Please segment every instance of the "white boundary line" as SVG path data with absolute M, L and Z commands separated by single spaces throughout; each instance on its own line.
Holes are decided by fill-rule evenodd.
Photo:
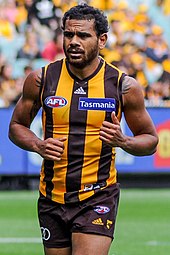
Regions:
M 154 240 L 146 242 L 146 245 L 151 246 L 170 246 L 170 242 L 166 241 L 161 241 Z
M 42 243 L 42 239 L 37 237 L 22 237 L 24 238 L 20 237 L 0 237 L 0 243 L 2 244 L 9 243 L 7 244 L 12 243 Z M 170 246 L 170 242 L 163 241 L 159 241 L 153 240 L 151 241 L 149 241 L 145 243 L 145 245 L 152 246 Z
M 42 242 L 41 238 L 33 237 L 34 238 L 28 237 L 21 238 L 21 237 L 16 238 L 10 237 L 8 238 L 4 237 L 0 237 L 0 243 L 42 243 Z

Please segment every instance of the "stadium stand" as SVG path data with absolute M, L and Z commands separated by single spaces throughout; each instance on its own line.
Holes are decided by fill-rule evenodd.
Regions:
M 63 52 L 57 50 L 57 39 L 60 35 L 57 31 L 61 24 L 61 20 L 63 13 L 68 8 L 80 2 L 87 2 L 102 9 L 109 18 L 110 28 L 108 43 L 105 49 L 101 53 L 109 62 L 119 67 L 138 80 L 142 85 L 147 105 L 156 106 L 169 106 L 170 94 L 170 84 L 169 80 L 170 70 L 169 30 L 167 25 L 170 18 L 170 12 L 167 11 L 168 0 L 164 1 L 148 0 L 150 1 L 133 1 L 133 7 L 131 1 L 119 0 L 120 1 L 108 0 L 109 1 L 91 0 L 86 1 L 50 0 L 45 1 L 39 0 L 34 1 L 28 0 L 0 0 L 0 69 L 5 64 L 11 64 L 12 68 L 12 78 L 16 81 L 24 77 L 24 68 L 29 65 L 34 69 L 39 68 L 51 61 L 63 56 Z M 40 19 L 38 12 L 43 11 L 43 3 L 48 2 L 48 9 L 47 16 Z M 37 3 L 41 2 L 42 10 L 37 10 Z M 2 86 L 0 85 L 0 98 L 2 94 Z M 49 54 L 53 54 L 52 58 Z M 0 84 L 2 80 L 0 76 Z M 9 101 L 8 106 L 11 106 Z

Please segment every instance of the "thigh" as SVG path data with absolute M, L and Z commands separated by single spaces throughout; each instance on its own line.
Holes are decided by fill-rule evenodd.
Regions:
M 45 253 L 49 255 L 57 254 L 61 254 L 65 255 L 69 254 L 67 251 L 71 245 L 71 234 L 68 228 L 67 223 L 63 215 L 65 211 L 63 211 L 64 209 L 61 205 L 50 200 L 41 195 L 40 196 L 38 202 L 38 215 L 39 221 L 42 237 L 43 244 L 45 248 Z M 56 254 L 55 252 L 58 248 L 58 252 Z
M 45 255 L 72 255 L 71 248 L 50 248 L 44 247 L 44 249 Z
M 110 237 L 98 235 L 90 234 L 77 233 L 73 233 L 72 236 L 72 255 L 87 255 L 91 254 L 96 255 L 108 255 L 108 254 L 112 239 Z
M 78 233 L 91 234 L 98 235 L 98 239 L 99 235 L 109 237 L 112 239 L 114 238 L 114 232 L 115 228 L 117 211 L 119 199 L 119 186 L 120 185 L 116 184 L 98 192 L 92 197 L 87 200 L 86 200 L 80 205 L 79 206 L 79 214 L 75 218 L 72 225 L 71 232 L 74 233 Z

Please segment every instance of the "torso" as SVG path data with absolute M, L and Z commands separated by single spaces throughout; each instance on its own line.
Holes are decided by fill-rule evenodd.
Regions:
M 124 74 L 117 68 L 106 63 L 102 59 L 96 71 L 89 77 L 83 80 L 76 78 L 68 69 L 65 59 L 52 63 L 47 67 L 42 94 L 43 120 L 43 124 L 45 132 L 45 139 L 50 137 L 57 138 L 65 136 L 68 138 L 65 144 L 65 150 L 61 161 L 55 162 L 44 160 L 42 166 L 40 182 L 40 192 L 45 196 L 59 203 L 76 202 L 86 199 L 102 188 L 104 188 L 116 182 L 115 155 L 115 150 L 103 143 L 99 139 L 99 133 L 103 120 L 111 121 L 110 114 L 115 109 L 117 117 L 121 118 L 121 84 Z

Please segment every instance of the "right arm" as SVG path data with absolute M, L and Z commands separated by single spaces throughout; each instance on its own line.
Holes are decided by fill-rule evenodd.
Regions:
M 41 106 L 39 95 L 40 91 L 40 87 L 41 79 L 42 74 L 40 70 L 36 71 L 30 73 L 26 79 L 24 83 L 23 89 L 23 93 L 15 108 L 10 122 L 9 129 L 9 137 L 11 141 L 19 147 L 25 150 L 35 152 L 42 156 L 44 158 L 50 160 L 56 160 L 56 161 L 60 160 L 63 152 L 64 146 L 63 142 L 67 139 L 63 137 L 59 139 L 49 138 L 45 140 L 42 140 L 35 135 L 30 129 L 30 126 L 34 118 L 37 114 Z
M 118 119 L 113 112 L 111 116 L 112 118 L 112 123 L 110 122 L 104 121 L 101 128 L 100 133 L 100 139 L 105 142 L 109 145 L 113 147 L 119 147 L 130 154 L 137 156 L 145 156 L 150 155 L 156 152 L 158 142 L 158 138 L 155 127 L 150 116 L 147 111 L 144 104 L 144 99 L 141 87 L 137 81 L 131 77 L 125 75 L 122 85 L 123 88 L 122 93 L 123 102 L 124 110 L 124 114 L 126 122 L 133 134 L 133 135 L 129 136 L 125 134 L 123 134 L 120 123 Z

